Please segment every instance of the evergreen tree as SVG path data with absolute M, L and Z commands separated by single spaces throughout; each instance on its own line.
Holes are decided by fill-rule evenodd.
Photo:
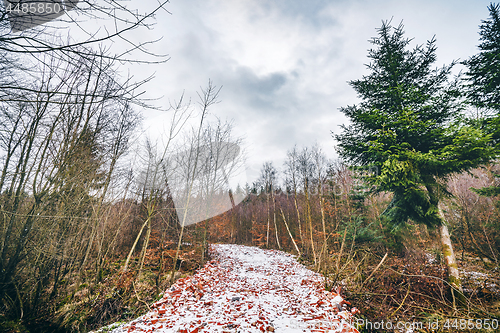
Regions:
M 500 113 L 500 4 L 491 4 L 488 8 L 490 15 L 489 20 L 484 20 L 480 26 L 480 41 L 479 48 L 480 52 L 463 62 L 468 68 L 465 74 L 466 81 L 467 95 L 472 105 L 480 108 L 489 110 L 494 112 L 494 118 L 498 117 Z
M 500 151 L 500 4 L 491 4 L 488 8 L 490 15 L 490 19 L 482 21 L 479 32 L 480 36 L 479 53 L 475 55 L 463 62 L 467 66 L 467 70 L 465 74 L 465 80 L 466 94 L 471 105 L 481 110 L 487 116 L 479 120 L 479 124 L 488 132 L 492 134 L 493 144 L 497 145 L 497 151 Z M 496 185 L 476 190 L 479 194 L 487 196 L 495 196 L 500 194 L 500 187 Z M 497 173 L 495 177 L 500 177 Z
M 489 160 L 491 152 L 487 145 L 489 137 L 479 129 L 464 124 L 462 113 L 463 108 L 457 83 L 449 81 L 450 71 L 454 64 L 440 68 L 433 68 L 436 58 L 435 39 L 428 41 L 426 45 L 409 49 L 410 40 L 404 37 L 403 24 L 395 28 L 385 21 L 371 42 L 375 47 L 369 51 L 370 62 L 367 66 L 371 73 L 349 83 L 362 99 L 360 104 L 340 108 L 352 123 L 342 127 L 342 133 L 334 136 L 338 142 L 341 156 L 355 165 L 375 168 L 380 171 L 365 177 L 369 184 L 374 185 L 376 191 L 386 191 L 394 193 L 393 198 L 383 214 L 389 217 L 395 227 L 403 226 L 410 219 L 416 222 L 439 228 L 450 280 L 456 289 L 461 290 L 461 285 L 448 231 L 438 204 L 447 193 L 444 180 L 450 173 L 467 170 Z

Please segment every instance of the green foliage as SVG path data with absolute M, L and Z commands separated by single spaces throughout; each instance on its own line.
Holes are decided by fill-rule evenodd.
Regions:
M 27 333 L 29 332 L 24 325 L 22 325 L 20 321 L 13 321 L 15 320 L 9 321 L 5 320 L 5 318 L 1 317 L 0 318 L 0 331 L 2 332 L 17 333 Z
M 374 222 L 367 223 L 362 216 L 357 216 L 350 224 L 346 225 L 346 233 L 347 231 L 346 239 L 348 242 L 355 240 L 358 245 L 370 243 L 373 244 L 380 243 L 384 243 L 384 235 Z
M 467 60 L 463 62 L 467 67 L 465 78 L 466 95 L 470 104 L 480 109 L 484 110 L 487 116 L 476 122 L 476 125 L 491 134 L 493 143 L 496 145 L 497 157 L 500 152 L 500 4 L 490 4 L 488 8 L 490 15 L 490 19 L 482 21 L 479 32 L 480 36 L 479 53 L 471 57 Z M 500 187 L 495 185 L 481 189 L 472 189 L 477 193 L 484 196 L 492 197 L 500 194 Z
M 480 108 L 484 108 L 494 110 L 497 115 L 500 110 L 500 16 L 500 4 L 491 4 L 488 8 L 490 15 L 490 19 L 482 21 L 479 33 L 481 42 L 479 45 L 480 52 L 464 62 L 468 69 L 466 73 L 467 91 L 467 95 L 472 105 Z
M 498 186 L 493 185 L 491 186 L 485 187 L 480 189 L 472 188 L 470 189 L 473 191 L 483 196 L 490 197 L 494 197 L 498 195 L 500 195 L 500 187 Z
M 335 137 L 338 141 L 342 157 L 358 166 L 372 166 L 381 172 L 364 177 L 369 185 L 375 185 L 375 191 L 394 192 L 393 200 L 384 212 L 396 225 L 405 223 L 409 219 L 432 226 L 441 224 L 437 206 L 439 199 L 446 192 L 438 181 L 453 172 L 461 172 L 488 161 L 493 156 L 493 150 L 488 144 L 490 136 L 480 129 L 467 124 L 462 114 L 464 106 L 460 99 L 460 91 L 457 81 L 449 82 L 450 71 L 454 64 L 437 69 L 433 68 L 436 58 L 435 39 L 428 41 L 425 47 L 420 45 L 409 50 L 410 39 L 405 38 L 402 24 L 395 29 L 386 21 L 378 31 L 379 35 L 371 40 L 375 47 L 369 51 L 371 73 L 361 79 L 349 82 L 362 100 L 360 104 L 345 107 L 340 110 L 352 121 L 350 125 L 342 126 L 343 132 Z

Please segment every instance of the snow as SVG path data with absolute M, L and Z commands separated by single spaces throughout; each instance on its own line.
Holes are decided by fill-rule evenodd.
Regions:
M 359 332 L 349 324 L 355 322 L 354 315 L 358 310 L 347 308 L 348 303 L 338 293 L 325 291 L 323 287 L 323 277 L 299 264 L 292 255 L 278 251 L 230 244 L 219 244 L 210 246 L 212 261 L 208 263 L 194 275 L 177 281 L 172 287 L 165 292 L 163 298 L 154 304 L 150 312 L 135 320 L 112 330 L 113 333 L 132 332 L 169 332 L 190 333 L 213 332 L 237 332 L 241 333 L 260 332 L 294 333 L 303 332 Z
M 464 287 L 464 291 L 468 293 L 473 293 L 477 289 L 482 289 L 490 292 L 496 295 L 500 295 L 500 281 L 496 280 L 489 274 L 473 271 L 467 271 L 464 269 L 459 269 L 460 273 L 463 276 L 464 284 L 470 288 Z

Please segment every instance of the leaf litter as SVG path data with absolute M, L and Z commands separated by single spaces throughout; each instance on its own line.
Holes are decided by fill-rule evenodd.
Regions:
M 359 333 L 352 324 L 358 311 L 340 295 L 340 290 L 331 292 L 325 290 L 323 277 L 299 264 L 293 255 L 275 250 L 266 250 L 258 248 L 232 244 L 212 244 L 209 249 L 212 260 L 192 276 L 177 280 L 175 284 L 165 292 L 163 298 L 151 305 L 151 311 L 137 319 L 111 330 L 115 333 L 133 332 L 182 333 L 225 332 L 253 333 L 266 332 L 288 333 L 309 332 L 326 332 Z

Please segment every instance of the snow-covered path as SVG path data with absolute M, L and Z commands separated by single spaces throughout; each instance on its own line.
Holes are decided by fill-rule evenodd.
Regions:
M 177 281 L 173 287 L 165 292 L 164 297 L 153 305 L 149 313 L 113 331 L 114 332 L 171 332 L 190 333 L 213 332 L 281 332 L 285 333 L 306 332 L 358 332 L 347 323 L 352 322 L 354 309 L 348 310 L 341 296 L 324 290 L 322 276 L 307 269 L 296 261 L 293 256 L 282 252 L 238 245 L 211 245 L 210 249 L 213 260 L 207 264 L 194 275 Z

